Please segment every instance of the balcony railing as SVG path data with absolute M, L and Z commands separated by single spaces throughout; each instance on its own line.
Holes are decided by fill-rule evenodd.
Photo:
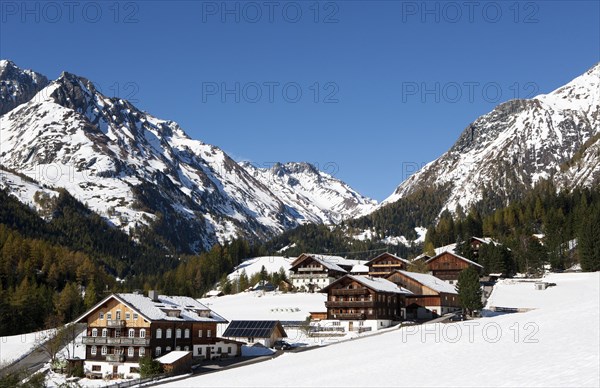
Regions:
M 401 267 L 404 265 L 401 263 L 376 263 L 371 265 L 373 266 L 371 267 Z
M 111 362 L 124 362 L 125 358 L 125 356 L 121 354 L 110 354 L 106 355 L 106 361 Z
M 370 308 L 374 307 L 374 301 L 326 301 L 325 304 L 327 308 L 334 307 L 332 308 L 347 307 L 359 307 Z
M 120 328 L 118 327 L 123 327 L 126 325 L 126 321 L 124 320 L 107 320 L 107 326 L 110 327 L 115 327 Z
M 365 314 L 359 313 L 338 313 L 334 314 L 334 319 L 352 319 L 361 320 L 365 319 Z
M 118 345 L 129 345 L 148 346 L 150 343 L 150 338 L 142 338 L 120 337 L 97 337 L 83 336 L 82 343 L 86 345 L 111 345 L 109 344 Z
M 326 278 L 328 277 L 328 275 L 323 273 L 318 273 L 316 274 L 295 274 L 291 275 L 291 278 L 294 279 L 313 278 L 317 279 Z
M 332 292 L 333 295 L 364 295 L 369 293 L 368 289 L 366 288 L 359 288 L 355 289 L 333 289 Z
M 299 267 L 297 270 L 300 272 L 310 272 L 308 271 L 322 272 L 324 269 L 324 267 Z

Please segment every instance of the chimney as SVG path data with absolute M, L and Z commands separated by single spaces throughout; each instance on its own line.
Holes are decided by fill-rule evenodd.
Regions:
M 148 296 L 152 301 L 156 302 L 160 301 L 158 299 L 158 291 L 154 290 L 149 290 L 148 292 Z

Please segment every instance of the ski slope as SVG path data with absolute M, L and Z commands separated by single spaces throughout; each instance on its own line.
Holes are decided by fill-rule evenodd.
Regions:
M 383 334 L 353 340 L 300 353 L 287 353 L 273 360 L 248 366 L 191 378 L 163 385 L 169 387 L 286 387 L 376 387 L 421 386 L 469 386 L 473 387 L 508 386 L 565 386 L 598 387 L 600 383 L 600 340 L 599 303 L 600 273 L 578 274 L 551 274 L 544 280 L 558 284 L 544 291 L 535 290 L 532 283 L 501 283 L 494 290 L 490 300 L 504 307 L 523 307 L 534 308 L 529 312 L 500 315 L 464 322 L 408 327 Z

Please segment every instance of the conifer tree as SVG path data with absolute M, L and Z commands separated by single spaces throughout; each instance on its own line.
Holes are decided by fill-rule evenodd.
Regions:
M 459 274 L 456 290 L 458 293 L 458 297 L 461 305 L 468 315 L 472 315 L 475 310 L 479 310 L 483 307 L 482 300 L 482 292 L 477 271 L 471 266 L 469 266 Z

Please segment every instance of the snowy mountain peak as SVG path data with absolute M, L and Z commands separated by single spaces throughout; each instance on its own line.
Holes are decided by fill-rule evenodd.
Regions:
M 9 60 L 0 60 L 0 115 L 3 115 L 16 107 L 28 101 L 32 98 L 42 89 L 48 84 L 48 79 L 44 76 L 33 71 L 20 69 L 15 63 Z
M 428 187 L 438 187 L 447 198 L 443 208 L 453 211 L 460 205 L 464 209 L 484 199 L 492 207 L 504 205 L 530 188 L 542 178 L 552 179 L 568 186 L 576 181 L 591 183 L 597 178 L 599 166 L 593 171 L 587 170 L 585 179 L 574 180 L 564 176 L 563 165 L 571 160 L 587 141 L 597 136 L 600 130 L 600 64 L 597 64 L 586 72 L 565 85 L 548 94 L 541 95 L 529 100 L 511 100 L 499 105 L 491 112 L 482 116 L 466 127 L 450 150 L 434 161 L 428 164 L 401 184 L 382 204 L 392 203 L 405 196 Z M 590 151 L 597 148 L 589 146 Z
M 103 95 L 89 79 L 64 71 L 60 77 L 46 86 L 33 98 L 0 116 L 0 164 L 12 170 L 24 173 L 40 183 L 39 187 L 64 188 L 112 224 L 135 236 L 145 228 L 152 228 L 179 251 L 196 251 L 236 237 L 263 239 L 308 221 L 331 223 L 363 212 L 373 207 L 375 202 L 361 196 L 342 182 L 306 163 L 280 164 L 264 170 L 238 164 L 219 148 L 190 138 L 178 124 L 169 120 L 162 120 L 140 110 L 128 101 Z M 6 187 L 23 202 L 31 204 L 27 196 L 36 190 L 34 184 L 25 188 L 15 179 L 4 179 L 0 186 Z M 13 84 L 19 89 L 21 78 Z
M 254 178 L 260 181 L 284 202 L 286 206 L 299 216 L 302 222 L 311 222 L 333 224 L 338 223 L 345 219 L 356 217 L 366 214 L 374 209 L 377 202 L 361 195 L 339 179 L 319 170 L 312 164 L 303 162 L 277 163 L 270 167 L 261 168 L 245 162 L 241 164 Z

